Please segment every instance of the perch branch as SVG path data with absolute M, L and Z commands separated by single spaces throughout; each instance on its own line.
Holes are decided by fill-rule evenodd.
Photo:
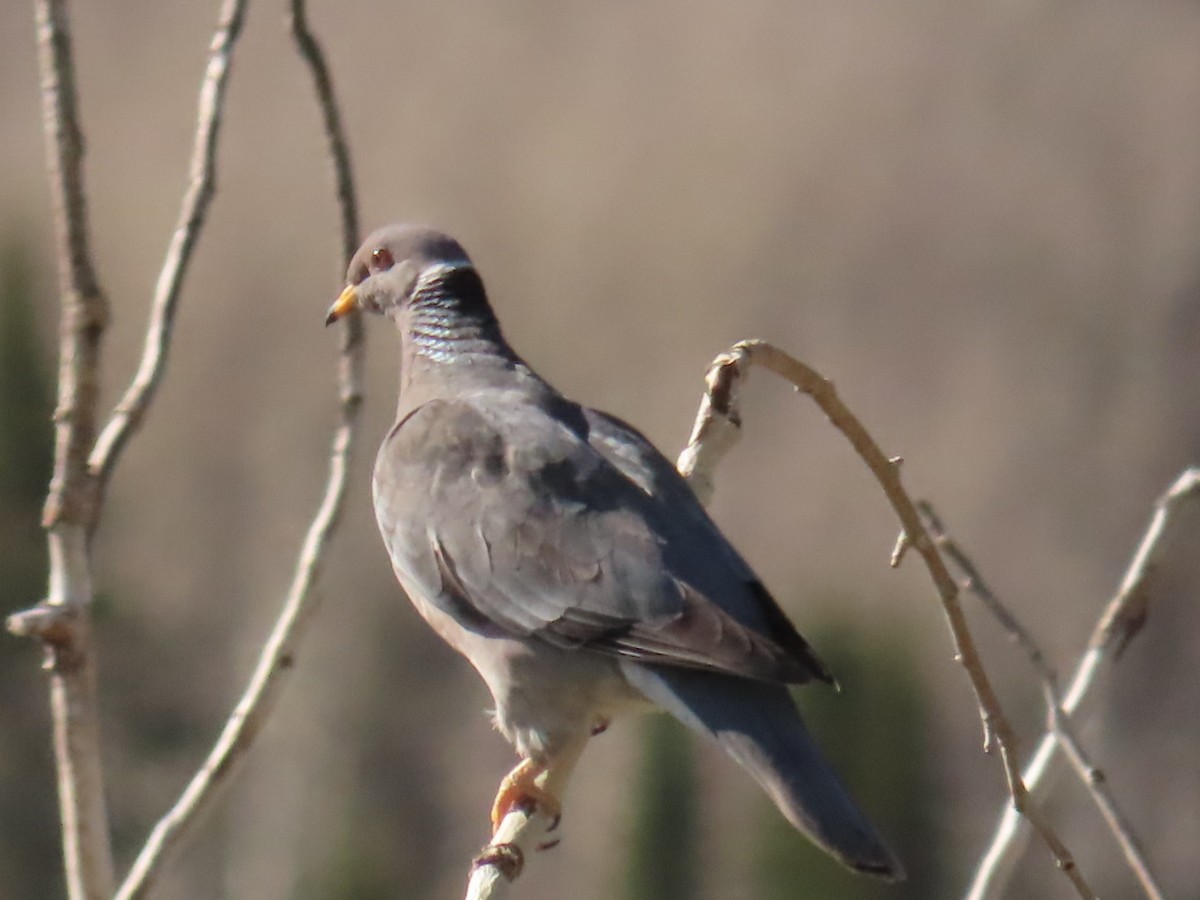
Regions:
M 298 52 L 308 67 L 322 118 L 335 184 L 335 193 L 341 217 L 341 244 L 343 265 L 347 266 L 357 249 L 359 241 L 359 217 L 350 156 L 330 73 L 320 44 L 308 24 L 306 0 L 290 0 L 288 21 L 290 32 Z M 343 430 L 352 431 L 362 399 L 363 370 L 365 350 L 365 333 L 361 315 L 356 312 L 343 317 L 339 378 Z
M 976 698 L 983 724 L 985 752 L 997 745 L 1014 806 L 1038 832 L 1080 897 L 1094 897 L 1069 851 L 1028 792 L 1020 774 L 1015 733 L 1004 714 L 984 668 L 961 609 L 958 586 L 949 573 L 900 480 L 900 458 L 887 458 L 869 434 L 837 395 L 832 384 L 813 369 L 766 342 L 753 340 L 737 344 L 714 360 L 706 378 L 708 388 L 681 463 L 694 474 L 710 473 L 728 447 L 708 452 L 702 447 L 705 434 L 726 427 L 714 425 L 712 419 L 724 417 L 736 431 L 736 383 L 747 374 L 751 365 L 761 366 L 784 378 L 813 399 L 873 472 L 901 522 L 905 538 L 892 553 L 893 564 L 898 563 L 907 545 L 920 554 L 939 593 L 955 646 L 957 661 L 964 667 Z
M 1106 606 L 1062 700 L 1062 711 L 1069 716 L 1075 714 L 1088 694 L 1103 663 L 1115 662 L 1146 621 L 1153 586 L 1162 561 L 1168 554 L 1177 530 L 1170 527 L 1178 521 L 1178 513 L 1184 502 L 1200 497 L 1200 467 L 1183 471 L 1157 502 L 1150 524 L 1124 575 L 1116 593 Z M 966 895 L 969 900 L 992 900 L 1001 896 L 1028 838 L 1028 831 L 1021 818 L 1006 808 Z M 1043 736 L 1024 773 L 1024 777 L 1031 790 L 1052 779 L 1063 762 L 1056 752 L 1061 744 L 1052 727 Z
M 106 424 L 89 456 L 88 465 L 100 493 L 104 491 L 120 454 L 148 411 L 166 370 L 177 306 L 190 263 L 216 189 L 216 159 L 228 80 L 235 51 L 245 16 L 246 0 L 226 0 L 221 9 L 218 23 L 212 38 L 205 75 L 202 81 L 192 155 L 189 167 L 189 183 L 155 288 L 142 357 L 134 377 Z
M 132 900 L 146 896 L 171 850 L 180 844 L 254 742 L 295 663 L 295 654 L 305 625 L 315 608 L 315 585 L 322 556 L 339 520 L 362 398 L 363 341 L 358 317 L 348 317 L 339 359 L 340 418 L 332 443 L 328 476 L 322 501 L 305 537 L 283 608 L 261 653 L 249 683 L 208 757 L 170 811 L 158 822 L 117 894 L 118 900 Z M 347 261 L 357 241 L 357 218 L 350 165 L 336 110 L 336 101 L 319 46 L 305 24 L 302 2 L 292 2 L 291 30 L 318 86 L 318 101 L 324 113 L 342 213 L 342 243 Z
M 1040 680 L 1048 715 L 1047 731 L 1054 735 L 1118 842 L 1126 859 L 1149 900 L 1163 900 L 1163 894 L 1133 827 L 1114 797 L 1104 773 L 1092 763 L 1075 730 L 1070 717 L 1063 709 L 1058 676 L 1033 636 L 993 592 L 970 557 L 947 532 L 943 522 L 930 503 L 921 500 L 918 506 L 937 545 L 964 575 L 963 587 L 975 595 L 997 620 L 1013 642 L 1024 651 Z
M 102 337 L 109 313 L 92 261 L 83 166 L 84 145 L 79 116 L 66 0 L 37 0 L 35 10 L 43 121 L 54 221 L 60 297 L 59 364 L 53 473 L 43 514 L 50 556 L 48 597 L 36 607 L 10 616 L 7 625 L 11 632 L 41 640 L 49 672 L 55 756 L 67 893 L 71 900 L 98 900 L 111 894 L 114 872 L 104 790 L 94 648 L 91 636 L 92 579 L 88 535 L 97 517 L 96 491 L 85 462 L 95 436 Z
M 509 886 L 522 872 L 526 858 L 531 852 L 550 849 L 560 841 L 552 835 L 558 823 L 537 810 L 531 811 L 517 806 L 505 816 L 489 844 L 473 859 L 465 900 L 498 900 L 507 895 Z M 572 756 L 556 757 L 554 768 L 543 773 L 536 781 L 537 786 L 552 796 L 562 798 L 569 778 L 585 745 L 581 743 Z

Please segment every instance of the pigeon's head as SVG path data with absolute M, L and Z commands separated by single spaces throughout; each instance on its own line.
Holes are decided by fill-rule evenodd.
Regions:
M 346 286 L 329 310 L 326 321 L 327 326 L 356 308 L 392 316 L 426 285 L 446 277 L 455 270 L 472 268 L 472 263 L 459 243 L 447 235 L 426 226 L 406 224 L 398 224 L 379 229 L 370 235 L 355 254 L 348 267 Z

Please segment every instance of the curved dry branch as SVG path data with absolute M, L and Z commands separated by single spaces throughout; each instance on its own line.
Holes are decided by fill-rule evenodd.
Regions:
M 902 524 L 904 539 L 892 561 L 898 562 L 904 546 L 910 546 L 921 555 L 939 593 L 954 642 L 957 660 L 964 667 L 974 692 L 983 724 L 985 750 L 998 746 L 1013 804 L 1039 833 L 1080 897 L 1094 897 L 1071 855 L 1025 787 L 1020 775 L 1015 733 L 1004 714 L 984 668 L 958 600 L 958 586 L 948 572 L 913 503 L 899 480 L 900 458 L 889 459 L 838 396 L 831 382 L 809 367 L 765 341 L 743 341 L 715 359 L 706 378 L 708 388 L 685 453 L 694 475 L 712 471 L 722 453 L 692 447 L 708 432 L 738 428 L 736 385 L 754 364 L 774 372 L 811 397 L 848 441 L 874 474 Z M 728 425 L 716 426 L 714 419 L 728 419 Z
M 88 466 L 97 483 L 97 490 L 103 493 L 121 452 L 146 415 L 164 375 L 170 348 L 175 314 L 184 280 L 216 189 L 216 158 L 227 85 L 233 58 L 244 20 L 246 0 L 225 0 L 212 40 L 205 75 L 202 82 L 192 156 L 189 168 L 189 185 L 183 199 L 179 217 L 155 289 L 142 357 L 134 378 L 114 410 L 88 459 Z
M 252 745 L 295 663 L 296 648 L 316 604 L 314 589 L 322 556 L 340 517 L 362 398 L 363 341 L 361 324 L 357 316 L 347 317 L 339 361 L 340 420 L 333 436 L 328 476 L 322 501 L 307 531 L 283 608 L 261 652 L 251 679 L 211 752 L 172 808 L 156 825 L 116 896 L 120 900 L 145 897 L 170 853 L 191 832 L 202 810 L 208 806 Z M 341 207 L 342 239 L 347 265 L 357 241 L 357 216 L 349 158 L 327 69 L 317 41 L 306 28 L 302 2 L 292 2 L 292 32 L 301 53 L 312 71 L 325 121 Z
M 706 388 L 689 441 L 676 464 L 704 504 L 712 498 L 715 468 L 738 440 L 741 425 L 737 392 L 753 364 L 771 370 L 811 397 L 848 440 L 874 474 L 901 521 L 908 543 L 921 554 L 939 592 L 954 641 L 957 660 L 964 666 L 977 699 L 985 735 L 985 749 L 989 749 L 993 739 L 999 748 L 1014 805 L 1033 823 L 1081 898 L 1094 898 L 1071 855 L 1026 790 L 1020 777 L 1015 746 L 1015 734 L 1003 713 L 969 631 L 958 598 L 958 588 L 939 555 L 899 477 L 900 459 L 888 459 L 858 420 L 837 396 L 832 384 L 813 369 L 766 342 L 755 340 L 740 342 L 716 358 L 706 374 Z M 528 831 L 537 821 L 513 812 L 500 825 L 508 841 L 529 841 Z M 489 864 L 487 847 L 474 866 L 471 887 L 476 887 L 480 859 Z M 467 893 L 467 900 L 485 900 L 499 895 L 489 892 Z M 490 874 L 485 883 L 491 890 L 508 882 Z
M 1069 716 L 1075 714 L 1088 694 L 1103 663 L 1115 662 L 1146 619 L 1152 590 L 1161 562 L 1169 553 L 1179 511 L 1185 502 L 1200 500 L 1200 468 L 1190 468 L 1182 473 L 1158 501 L 1149 526 L 1123 577 L 1117 592 L 1105 608 L 1062 700 L 1062 711 Z M 1000 897 L 1028 840 L 1028 827 L 1010 808 L 1005 810 L 966 895 L 969 900 L 993 900 Z M 1051 726 L 1043 736 L 1024 773 L 1024 779 L 1031 790 L 1050 780 L 1063 762 L 1057 751 L 1062 743 Z

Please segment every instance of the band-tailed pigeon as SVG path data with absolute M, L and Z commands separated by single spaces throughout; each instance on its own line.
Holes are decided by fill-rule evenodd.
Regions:
M 379 528 L 399 582 L 428 624 L 478 670 L 494 697 L 496 725 L 523 760 L 503 782 L 492 813 L 494 826 L 517 802 L 539 803 L 553 815 L 559 804 L 534 782 L 559 761 L 574 761 L 583 745 L 618 714 L 657 706 L 716 741 L 758 782 L 792 824 L 849 867 L 886 878 L 902 878 L 902 868 L 858 809 L 808 732 L 785 686 L 832 678 L 744 560 L 724 537 L 674 467 L 640 433 L 613 416 L 573 403 L 540 378 L 506 343 L 475 267 L 456 240 L 426 227 L 394 225 L 371 234 L 350 263 L 346 287 L 328 312 L 327 325 L 356 307 L 390 317 L 400 331 L 400 387 L 397 419 L 379 450 L 374 476 L 374 502 Z

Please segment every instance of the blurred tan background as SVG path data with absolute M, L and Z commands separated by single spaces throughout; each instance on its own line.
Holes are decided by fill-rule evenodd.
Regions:
M 909 489 L 933 499 L 998 589 L 1068 673 L 1148 520 L 1152 501 L 1200 451 L 1200 8 L 1192 2 L 821 2 L 385 3 L 313 3 L 350 136 L 366 230 L 395 219 L 426 220 L 455 233 L 475 257 L 512 343 L 563 392 L 632 420 L 672 456 L 685 440 L 710 358 L 741 337 L 764 336 L 824 371 L 888 451 L 904 456 Z M 182 302 L 169 375 L 150 418 L 121 463 L 97 543 L 106 751 L 118 851 L 124 864 L 194 770 L 243 685 L 281 598 L 325 475 L 337 339 L 320 325 L 340 282 L 335 208 L 312 90 L 283 28 L 283 3 L 253 4 L 230 87 L 216 201 Z M 395 586 L 369 509 L 369 466 L 395 404 L 395 345 L 386 325 L 371 321 L 367 411 L 347 509 L 296 676 L 246 769 L 163 882 L 162 898 L 455 897 L 486 831 L 486 810 L 512 755 L 482 714 L 489 700 L 472 672 L 425 629 Z M 817 646 L 832 632 L 831 667 L 858 673 L 845 695 L 871 691 L 872 662 L 838 664 L 870 647 L 904 647 L 920 689 L 921 813 L 934 824 L 908 862 L 921 896 L 958 896 L 1005 801 L 999 761 L 981 755 L 977 716 L 927 578 L 914 558 L 896 573 L 886 566 L 897 525 L 866 471 L 814 409 L 763 374 L 746 391 L 746 438 L 722 470 L 714 514 Z M 216 3 L 73 4 L 95 253 L 113 311 L 103 370 L 110 404 L 133 373 L 153 284 L 183 190 L 198 89 Z M 1141 635 L 1092 703 L 1086 735 L 1174 896 L 1193 896 L 1200 879 L 1200 532 L 1193 528 Z M 3 0 L 0 65 L 0 235 L 30 267 L 38 334 L 50 368 L 57 311 L 30 8 Z M 18 746 L 48 753 L 46 699 L 35 647 L 0 641 L 5 679 L 0 738 L 0 799 L 0 897 L 59 896 L 49 759 L 14 772 Z M 561 846 L 528 866 L 521 897 L 620 897 L 641 735 L 633 723 L 616 726 L 585 757 L 569 796 Z M 752 897 L 750 831 L 766 804 L 735 766 L 705 748 L 698 753 L 702 860 L 696 897 Z M 1064 781 L 1050 806 L 1085 873 L 1106 898 L 1138 895 L 1083 792 Z M 1041 727 L 1040 699 L 1025 665 L 981 614 L 972 618 L 1027 748 Z M 1044 851 L 1032 848 L 1012 897 L 1068 896 Z M 869 734 L 874 710 L 849 700 L 848 734 Z M 10 527 L 41 554 L 35 520 L 26 514 Z M 831 895 L 851 896 L 859 882 L 845 877 Z M 5 596 L 8 612 L 37 595 Z

